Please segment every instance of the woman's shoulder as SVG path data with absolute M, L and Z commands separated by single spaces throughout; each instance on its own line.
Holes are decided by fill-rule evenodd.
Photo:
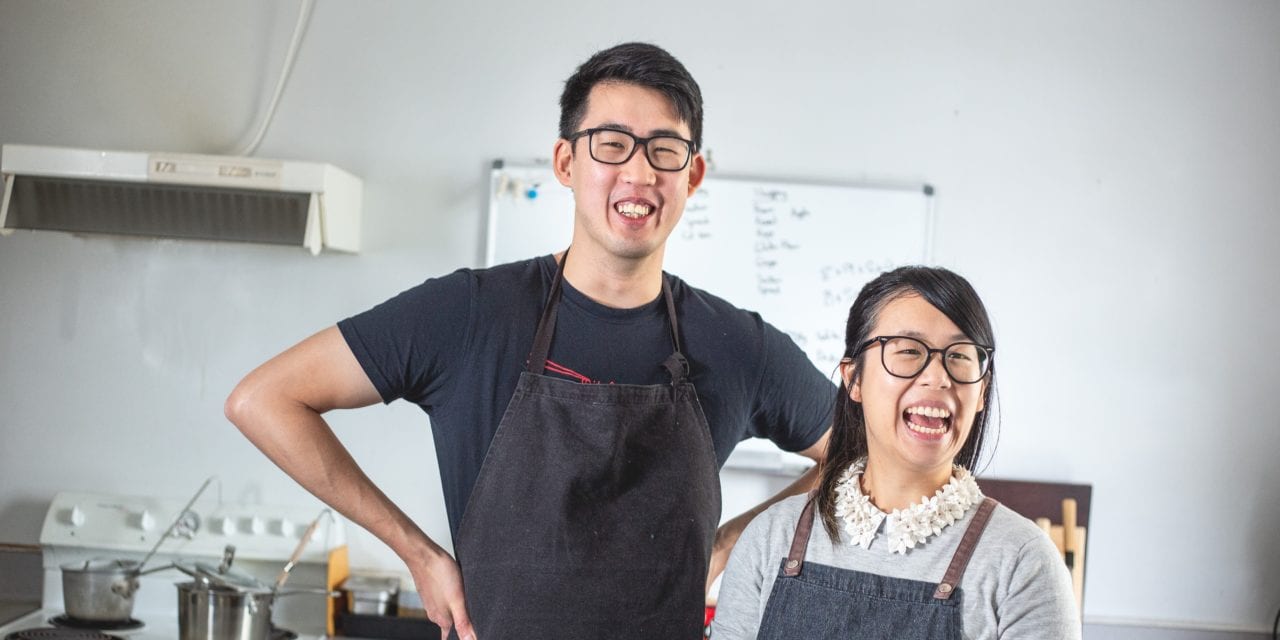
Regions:
M 1000 548 L 1006 552 L 1022 556 L 1056 557 L 1058 552 L 1048 535 L 1029 519 L 999 503 L 993 512 L 983 535 L 983 542 Z
M 758 523 L 762 527 L 772 531 L 782 529 L 790 531 L 794 530 L 805 507 L 809 500 L 809 495 L 805 493 L 788 497 L 777 502 L 772 505 L 752 521 L 752 525 Z
M 806 493 L 785 498 L 775 503 L 753 519 L 744 530 L 743 537 L 758 541 L 758 546 L 770 547 L 790 542 L 805 506 L 809 499 Z M 821 527 L 820 518 L 815 518 L 815 526 Z

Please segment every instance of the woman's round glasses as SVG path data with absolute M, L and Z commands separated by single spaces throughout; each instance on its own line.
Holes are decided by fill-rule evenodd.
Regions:
M 886 371 L 895 377 L 914 378 L 925 370 L 934 353 L 941 354 L 944 368 L 950 378 L 957 383 L 964 384 L 976 383 L 984 377 L 989 371 L 994 348 L 971 342 L 957 342 L 940 349 L 933 349 L 919 339 L 903 336 L 878 336 L 861 345 L 853 357 L 857 356 L 878 343 L 881 347 L 881 361 Z

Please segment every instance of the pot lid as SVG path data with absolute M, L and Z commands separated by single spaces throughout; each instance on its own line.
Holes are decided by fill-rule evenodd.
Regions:
M 269 592 L 270 588 L 257 578 L 244 572 L 228 567 L 224 569 L 210 563 L 204 562 L 176 561 L 175 567 L 196 579 L 198 583 L 216 587 L 220 587 L 246 593 Z

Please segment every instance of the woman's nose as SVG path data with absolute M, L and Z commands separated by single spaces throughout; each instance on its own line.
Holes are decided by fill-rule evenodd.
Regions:
M 948 388 L 951 384 L 951 379 L 945 367 L 943 358 L 946 356 L 942 353 L 929 353 L 925 368 L 920 374 L 918 380 L 922 384 L 938 388 Z

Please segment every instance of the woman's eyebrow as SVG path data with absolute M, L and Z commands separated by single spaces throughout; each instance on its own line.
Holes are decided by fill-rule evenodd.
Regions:
M 926 336 L 921 332 L 910 329 L 904 329 L 894 335 L 915 338 L 927 343 Z M 962 333 L 956 333 L 948 337 L 949 343 L 962 342 L 972 341 L 968 336 Z

